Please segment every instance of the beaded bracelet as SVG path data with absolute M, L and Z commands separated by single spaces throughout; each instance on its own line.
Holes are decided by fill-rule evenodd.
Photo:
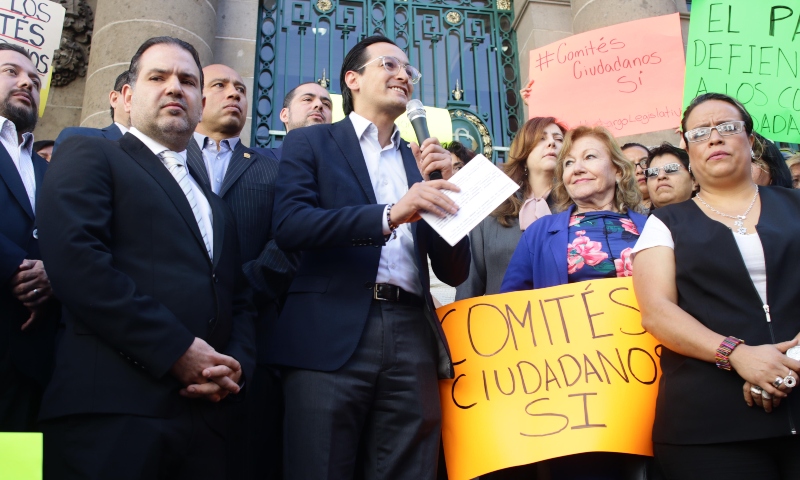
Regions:
M 721 369 L 729 371 L 731 370 L 731 364 L 730 366 L 729 356 L 736 347 L 744 342 L 743 340 L 730 336 L 723 340 L 717 349 L 715 357 L 716 361 L 716 366 Z
M 398 225 L 394 223 L 391 218 L 391 209 L 396 204 L 392 203 L 394 204 L 390 204 L 386 210 L 387 224 L 391 232 L 387 237 L 387 241 L 389 238 L 396 239 L 396 230 L 398 227 Z

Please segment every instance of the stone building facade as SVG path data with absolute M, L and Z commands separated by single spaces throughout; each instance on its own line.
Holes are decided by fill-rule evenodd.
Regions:
M 103 127 L 110 123 L 108 93 L 117 75 L 126 69 L 130 59 L 143 40 L 156 35 L 170 35 L 184 39 L 196 46 L 203 64 L 223 63 L 237 70 L 248 85 L 254 85 L 259 2 L 268 0 L 61 0 L 68 10 L 65 32 L 76 43 L 83 41 L 85 51 L 90 52 L 87 65 L 79 54 L 64 59 L 74 79 L 62 86 L 56 86 L 52 89 L 45 113 L 35 131 L 36 139 L 54 139 L 63 127 L 72 126 Z M 643 18 L 680 12 L 686 44 L 689 14 L 685 0 L 512 0 L 515 17 L 513 27 L 517 36 L 520 78 L 527 79 L 528 63 L 527 52 L 571 35 L 610 25 Z M 656 144 L 665 139 L 677 142 L 678 136 L 670 132 L 657 132 L 619 140 L 635 140 L 647 144 Z M 241 140 L 246 144 L 250 143 L 251 130 L 250 115 Z M 254 88 L 248 88 L 248 99 L 252 111 Z

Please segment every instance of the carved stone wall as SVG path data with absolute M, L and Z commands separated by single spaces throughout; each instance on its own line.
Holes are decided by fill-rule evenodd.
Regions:
M 84 0 L 60 0 L 60 3 L 66 10 L 60 47 L 55 53 L 53 63 L 53 73 L 51 85 L 55 87 L 61 87 L 67 85 L 78 77 L 85 77 L 88 65 L 92 34 L 94 23 L 94 12 L 90 5 Z

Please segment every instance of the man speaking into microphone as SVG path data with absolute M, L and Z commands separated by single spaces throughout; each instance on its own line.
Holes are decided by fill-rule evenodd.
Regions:
M 367 37 L 350 50 L 343 62 L 340 77 L 345 119 L 332 125 L 316 125 L 290 131 L 285 139 L 275 196 L 275 238 L 282 250 L 302 252 L 300 264 L 278 321 L 271 325 L 269 352 L 271 362 L 282 367 L 285 397 L 285 479 L 333 478 L 398 479 L 435 479 L 440 433 L 440 410 L 437 377 L 452 378 L 454 367 L 429 293 L 428 255 L 438 278 L 455 287 L 468 277 L 470 254 L 466 237 L 452 248 L 419 217 L 422 210 L 443 216 L 459 209 L 441 190 L 459 191 L 449 180 L 452 174 L 450 155 L 433 137 L 408 149 L 393 121 L 403 113 L 421 76 L 402 50 L 387 37 Z M 434 170 L 441 170 L 443 179 L 422 182 Z

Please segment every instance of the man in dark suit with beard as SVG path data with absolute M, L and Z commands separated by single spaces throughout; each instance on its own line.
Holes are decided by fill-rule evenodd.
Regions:
M 327 90 L 315 82 L 308 82 L 299 85 L 288 92 L 284 98 L 283 107 L 280 113 L 280 119 L 284 123 L 287 133 L 295 129 L 318 124 L 330 124 L 332 120 L 332 101 Z M 255 151 L 279 161 L 282 155 L 282 146 L 274 148 L 254 148 Z
M 0 391 L 0 431 L 27 431 L 33 429 L 43 391 L 50 374 L 56 324 L 57 305 L 52 300 L 52 290 L 39 252 L 36 207 L 38 194 L 48 163 L 33 152 L 33 131 L 38 119 L 39 90 L 41 86 L 41 80 L 24 48 L 6 43 L 0 43 L 0 190 L 0 330 L 0 378 L 4 379 Z
M 78 136 L 68 139 L 56 155 L 42 189 L 40 212 L 41 246 L 56 297 L 62 299 L 66 328 L 57 353 L 56 369 L 43 399 L 41 414 L 45 436 L 45 473 L 48 478 L 115 479 L 172 478 L 225 478 L 226 403 L 215 403 L 239 392 L 254 370 L 254 313 L 246 280 L 242 272 L 235 222 L 226 204 L 191 176 L 186 167 L 185 150 L 202 113 L 203 77 L 197 52 L 190 44 L 172 37 L 154 37 L 145 42 L 130 61 L 131 81 L 123 89 L 125 108 L 131 112 L 132 130 L 118 141 Z

